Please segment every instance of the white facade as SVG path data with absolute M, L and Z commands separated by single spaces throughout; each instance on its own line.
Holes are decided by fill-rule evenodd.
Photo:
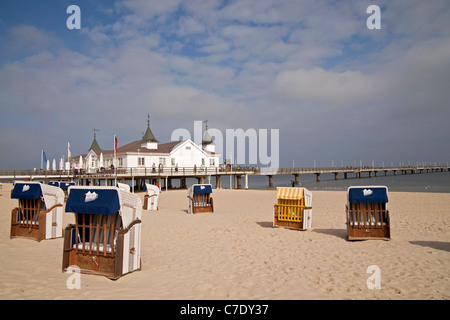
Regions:
M 116 156 L 114 158 L 114 152 L 110 150 L 104 150 L 98 151 L 90 150 L 87 155 L 82 156 L 82 165 L 78 156 L 71 159 L 71 168 L 83 169 L 91 173 L 98 172 L 102 167 L 108 169 L 113 165 L 118 168 L 144 168 L 157 170 L 161 168 L 180 168 L 187 167 L 191 168 L 195 167 L 199 169 L 204 168 L 211 168 L 219 167 L 219 159 L 220 155 L 213 152 L 215 145 L 207 145 L 207 151 L 190 140 L 183 140 L 185 141 L 172 142 L 164 144 L 150 143 L 142 144 L 136 141 L 119 148 Z M 152 148 L 148 150 L 147 146 Z

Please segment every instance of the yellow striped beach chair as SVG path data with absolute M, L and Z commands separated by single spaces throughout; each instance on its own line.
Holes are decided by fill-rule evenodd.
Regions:
M 286 187 L 277 187 L 277 196 L 278 202 L 274 207 L 274 212 L 273 227 L 282 227 L 299 230 L 307 230 L 311 228 L 312 216 L 312 192 L 304 188 Z

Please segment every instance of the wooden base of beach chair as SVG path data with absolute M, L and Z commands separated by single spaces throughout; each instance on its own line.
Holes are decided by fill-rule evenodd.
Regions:
M 49 210 L 41 210 L 37 205 L 36 207 L 16 208 L 13 209 L 11 215 L 11 219 L 10 238 L 25 238 L 37 241 L 39 242 L 45 239 L 54 239 L 59 237 L 53 237 L 50 235 L 46 235 L 46 230 L 47 218 L 52 219 L 51 211 L 57 207 L 63 206 L 60 204 L 56 205 Z M 52 225 L 53 228 L 57 227 L 55 221 Z
M 72 250 L 67 253 L 68 257 L 68 266 L 63 269 L 67 269 L 69 265 L 70 266 L 77 266 L 80 270 L 81 273 L 86 274 L 101 275 L 113 279 L 117 279 L 122 275 L 119 269 L 118 271 L 115 263 L 119 260 L 115 257 L 91 254 L 88 253 L 84 254 L 80 251 L 77 251 Z
M 45 214 L 40 214 L 37 220 L 29 222 L 25 220 L 19 220 L 18 222 L 17 216 L 19 211 L 18 207 L 12 210 L 11 219 L 11 224 L 10 237 L 11 239 L 16 238 L 27 238 L 33 240 L 35 240 L 39 242 L 45 239 L 45 228 L 40 228 L 41 225 L 45 227 Z
M 283 221 L 279 221 L 275 218 L 274 222 L 274 226 L 275 228 L 280 227 L 296 230 L 304 231 L 307 229 L 303 229 L 302 224 L 303 223 L 297 222 Z
M 123 269 L 124 241 L 124 236 L 131 228 L 135 224 L 142 222 L 138 219 L 126 229 L 118 228 L 114 226 L 114 222 L 109 226 L 99 225 L 100 218 L 95 220 L 90 221 L 88 226 L 83 220 L 82 224 L 70 225 L 65 229 L 63 259 L 63 271 L 66 271 L 69 266 L 77 266 L 83 274 L 101 275 L 113 280 L 117 279 L 128 273 L 135 271 L 140 270 L 141 266 L 141 261 L 138 269 L 133 270 L 124 273 Z M 99 235 L 101 230 L 103 231 L 104 241 L 100 241 L 100 238 L 94 239 L 90 241 L 78 242 L 73 239 L 76 230 L 81 231 L 81 234 L 89 234 L 88 227 L 92 230 L 92 234 Z M 112 235 L 118 230 L 116 243 L 111 247 L 110 242 L 106 242 L 108 232 Z M 135 249 L 134 247 L 129 250 L 131 255 Z M 104 243 L 107 243 L 106 248 Z
M 208 205 L 208 206 L 199 207 L 195 207 L 193 208 L 193 212 L 194 214 L 199 213 L 203 213 L 214 212 L 213 207 L 212 205 Z
M 390 235 L 389 228 L 375 229 L 362 229 L 348 228 L 348 240 L 352 241 L 355 240 L 390 240 Z
M 113 256 L 107 256 L 88 253 L 83 254 L 81 251 L 68 250 L 63 253 L 63 272 L 67 271 L 70 266 L 77 266 L 82 274 L 95 275 L 104 276 L 112 280 L 116 280 L 129 273 L 141 270 L 142 264 L 141 260 L 139 261 L 140 265 L 138 269 L 133 270 L 127 273 L 123 273 L 122 268 L 122 258 L 120 254 Z
M 205 213 L 214 212 L 213 200 L 214 199 L 208 195 L 210 194 L 195 194 L 193 198 L 187 197 L 190 199 L 191 205 L 190 203 L 191 209 L 193 214 L 200 213 Z
M 347 226 L 348 240 L 390 240 L 390 222 L 389 211 L 385 209 L 383 204 L 377 203 L 373 204 L 352 204 L 346 209 L 347 217 Z
M 311 207 L 306 207 L 300 204 L 293 205 L 277 204 L 274 206 L 273 227 L 276 228 L 280 227 L 288 229 L 304 231 L 307 230 L 304 226 L 303 220 L 305 219 L 305 209 L 311 209 Z M 295 215 L 293 215 L 292 219 L 287 218 L 285 213 L 283 216 L 286 218 L 282 220 L 279 217 L 279 213 L 280 207 L 286 212 L 287 207 L 291 207 L 289 212 L 295 212 Z M 294 202 L 292 199 L 291 201 L 293 204 Z M 285 199 L 281 201 L 286 201 Z

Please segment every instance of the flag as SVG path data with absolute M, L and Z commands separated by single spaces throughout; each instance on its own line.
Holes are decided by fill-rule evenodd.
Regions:
M 118 147 L 117 149 L 118 140 L 116 136 L 114 135 L 115 146 L 114 147 L 114 153 L 117 154 L 117 151 Z
M 45 150 L 41 150 L 41 169 L 43 169 L 44 165 L 44 163 L 48 162 L 47 161 L 46 155 L 44 151 Z

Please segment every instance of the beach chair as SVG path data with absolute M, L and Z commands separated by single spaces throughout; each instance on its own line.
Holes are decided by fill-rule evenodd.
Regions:
M 60 182 L 59 185 L 59 187 L 63 190 L 65 197 L 64 201 L 66 202 L 68 197 L 68 188 L 72 186 L 75 186 L 75 182 Z
M 387 208 L 388 196 L 388 188 L 384 186 L 359 186 L 357 187 L 349 187 L 347 193 L 347 199 L 346 212 L 347 220 L 348 240 L 356 240 L 377 239 L 390 240 L 390 221 L 389 212 Z
M 98 275 L 102 275 L 115 280 L 128 273 L 141 269 L 140 247 L 141 233 L 142 203 L 139 196 L 116 187 L 86 187 L 76 186 L 69 188 L 69 195 L 66 205 L 65 212 L 73 212 L 75 216 L 75 224 L 68 225 L 65 230 L 63 257 L 63 271 L 74 265 L 78 266 L 81 273 Z
M 312 193 L 308 190 L 304 188 L 292 187 L 277 187 L 277 195 L 278 203 L 274 205 L 273 227 L 283 227 L 298 230 L 307 230 L 311 228 L 312 216 Z
M 158 205 L 158 199 L 160 194 L 160 190 L 158 186 L 146 183 L 145 186 L 146 195 L 144 197 L 144 205 L 143 209 L 146 210 L 159 210 Z
M 68 201 L 67 200 L 68 194 L 68 188 L 75 185 L 75 182 L 71 182 L 55 181 L 51 181 L 50 180 L 49 185 L 61 188 L 63 190 L 64 194 L 64 202 Z
M 214 212 L 213 202 L 213 198 L 211 197 L 212 191 L 212 186 L 209 184 L 195 184 L 188 188 L 188 213 L 197 213 Z
M 64 193 L 60 188 L 36 182 L 15 182 L 14 187 L 11 192 L 11 199 L 18 199 L 18 207 L 12 209 L 10 238 L 21 237 L 27 238 L 39 241 L 49 239 L 59 238 L 63 236 L 63 215 Z
M 117 183 L 117 187 L 122 190 L 127 192 L 131 192 L 131 188 L 128 184 L 122 183 Z

